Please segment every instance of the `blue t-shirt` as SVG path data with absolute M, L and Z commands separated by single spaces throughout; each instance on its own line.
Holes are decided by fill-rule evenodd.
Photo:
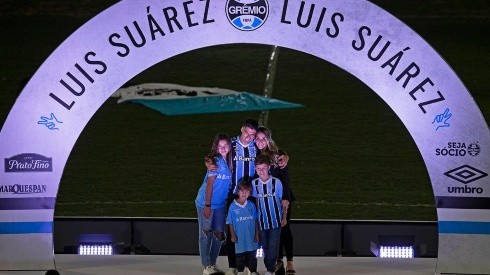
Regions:
M 227 161 L 220 156 L 215 158 L 218 167 L 217 171 L 207 171 L 203 182 L 199 190 L 195 200 L 196 206 L 201 208 L 205 207 L 205 202 L 206 188 L 208 177 L 212 176 L 216 176 L 213 186 L 213 189 L 211 199 L 211 209 L 217 209 L 226 207 L 226 201 L 228 193 L 231 183 L 231 173 L 226 162 Z
M 253 193 L 252 195 L 258 199 L 258 214 L 259 226 L 260 230 L 264 230 L 281 227 L 281 222 L 283 214 L 282 209 L 281 199 L 283 194 L 283 188 L 282 184 L 280 180 L 271 176 L 265 183 L 259 178 L 252 180 Z
M 236 200 L 230 205 L 227 218 L 227 224 L 232 224 L 234 228 L 235 233 L 237 237 L 237 241 L 235 244 L 235 253 L 242 253 L 250 251 L 254 251 L 259 248 L 258 243 L 254 241 L 255 234 L 255 230 L 257 218 L 257 211 L 255 205 L 251 202 L 247 200 L 243 205 L 239 204 Z

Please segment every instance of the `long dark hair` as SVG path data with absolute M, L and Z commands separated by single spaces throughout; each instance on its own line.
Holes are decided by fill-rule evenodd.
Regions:
M 228 165 L 228 169 L 229 168 L 231 172 L 233 168 L 232 155 L 231 140 L 227 134 L 223 133 L 218 133 L 215 137 L 213 142 L 212 145 L 210 153 L 205 158 L 210 160 L 215 164 L 216 164 L 215 159 L 217 157 L 221 157 L 218 146 L 219 146 L 219 142 L 222 140 L 226 141 L 229 147 L 229 151 L 225 159 Z

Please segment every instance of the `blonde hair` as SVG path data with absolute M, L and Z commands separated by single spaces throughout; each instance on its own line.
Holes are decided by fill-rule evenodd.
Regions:
M 260 150 L 261 155 L 265 155 L 269 157 L 271 161 L 271 165 L 276 166 L 277 164 L 277 156 L 279 155 L 279 151 L 278 147 L 272 138 L 272 134 L 270 130 L 264 126 L 260 126 L 257 130 L 256 136 L 259 132 L 264 134 L 266 138 L 266 142 L 267 146 L 264 149 Z

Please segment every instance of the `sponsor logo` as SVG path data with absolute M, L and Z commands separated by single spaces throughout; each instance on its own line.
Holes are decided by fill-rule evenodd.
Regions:
M 236 156 L 232 159 L 235 161 L 239 161 L 248 162 L 254 161 L 256 159 L 253 157 L 246 157 L 240 156 Z
M 221 179 L 226 180 L 231 179 L 231 176 L 226 175 L 222 174 L 218 174 L 216 177 L 217 179 Z
M 47 189 L 47 185 L 25 185 L 17 184 L 15 185 L 0 185 L 0 193 L 3 194 L 36 194 L 45 193 Z
M 267 0 L 228 0 L 226 4 L 226 11 L 227 17 L 230 23 L 236 28 L 243 31 L 252 31 L 257 29 L 262 26 L 265 22 L 268 16 L 269 10 L 269 6 Z
M 442 148 L 436 148 L 435 152 L 436 156 L 467 156 L 465 155 L 475 156 L 479 155 L 479 154 L 481 150 L 478 144 L 479 143 L 472 143 L 468 144 L 461 142 L 448 142 L 447 145 Z
M 39 154 L 31 153 L 24 153 L 22 154 L 16 155 L 10 158 L 5 158 L 4 160 L 5 168 L 5 172 L 52 172 L 53 170 L 52 163 L 52 159 Z
M 466 186 L 459 186 L 453 187 L 455 186 L 448 187 L 448 192 L 451 193 L 470 194 L 479 193 L 477 194 L 482 194 L 483 192 L 483 188 L 479 187 L 471 187 L 464 185 Z
M 444 175 L 462 183 L 465 184 L 472 182 L 487 176 L 488 174 L 473 167 L 468 165 L 463 165 L 461 166 L 456 168 L 448 171 L 444 173 Z
M 276 195 L 276 194 L 274 191 L 273 193 L 257 194 L 256 198 L 257 197 L 266 198 L 271 197 L 275 197 Z
M 240 217 L 236 217 L 236 222 L 246 221 L 248 220 L 252 220 L 255 218 L 252 216 L 242 216 Z

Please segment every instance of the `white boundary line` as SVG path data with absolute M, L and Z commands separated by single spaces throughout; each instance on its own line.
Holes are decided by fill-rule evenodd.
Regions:
M 341 205 L 364 206 L 383 206 L 406 207 L 426 207 L 435 209 L 435 205 L 429 204 L 403 204 L 395 203 L 397 204 L 385 203 L 374 203 L 376 202 L 368 203 L 363 203 L 341 202 L 330 202 L 323 200 L 315 200 L 311 201 L 298 201 L 294 203 L 299 205 L 304 204 L 330 205 Z M 97 204 L 117 204 L 121 205 L 126 204 L 194 204 L 194 201 L 87 201 L 85 202 L 74 202 L 58 203 L 56 204 L 61 206 L 66 205 L 74 205 Z

